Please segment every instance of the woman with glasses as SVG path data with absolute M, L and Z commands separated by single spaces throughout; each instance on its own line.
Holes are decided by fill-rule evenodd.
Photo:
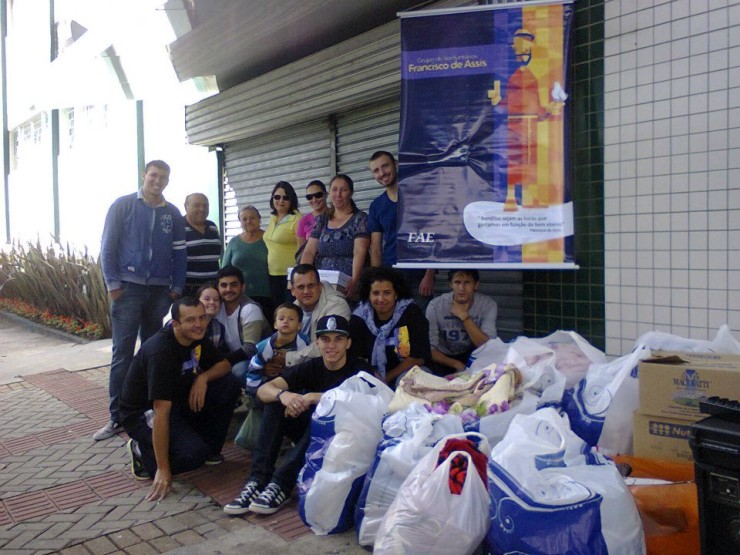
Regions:
M 299 222 L 297 230 L 297 238 L 298 250 L 296 254 L 297 261 L 299 262 L 306 244 L 310 237 L 316 218 L 327 211 L 327 204 L 326 200 L 327 194 L 327 190 L 325 184 L 319 180 L 313 180 L 307 185 L 305 197 L 312 211 L 304 215 Z
M 268 268 L 268 249 L 264 240 L 264 232 L 261 228 L 261 215 L 256 207 L 249 205 L 244 207 L 239 211 L 238 216 L 243 232 L 230 240 L 223 255 L 221 267 L 231 265 L 240 269 L 245 277 L 244 293 L 260 305 L 264 315 L 272 315 L 273 307 Z
M 287 269 L 295 264 L 295 255 L 298 247 L 297 243 L 296 232 L 301 215 L 298 209 L 298 199 L 295 191 L 291 184 L 285 181 L 279 181 L 273 189 L 270 200 L 271 217 L 263 238 L 268 250 L 268 269 L 272 301 L 274 306 L 278 306 L 283 303 L 291 300 L 287 287 Z
M 365 265 L 370 241 L 367 224 L 367 214 L 358 209 L 352 198 L 354 187 L 352 179 L 344 174 L 338 174 L 331 180 L 329 190 L 332 206 L 326 213 L 318 216 L 300 262 L 313 264 L 319 269 L 340 271 L 350 277 L 344 292 L 347 298 L 353 298 L 355 289 Z

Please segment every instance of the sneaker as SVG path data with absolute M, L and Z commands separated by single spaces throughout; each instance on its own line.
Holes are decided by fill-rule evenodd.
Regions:
M 211 455 L 207 457 L 204 464 L 207 465 L 218 465 L 224 462 L 225 461 L 225 457 L 221 454 L 214 454 L 216 455 Z
M 249 506 L 249 510 L 255 513 L 269 515 L 273 514 L 279 510 L 281 506 L 285 504 L 289 499 L 289 495 L 282 490 L 278 484 L 271 482 L 260 495 L 256 497 Z
M 107 424 L 96 432 L 93 436 L 94 441 L 100 441 L 108 439 L 114 436 L 123 431 L 121 424 L 113 421 L 109 420 Z
M 145 468 L 140 456 L 137 453 L 137 444 L 134 439 L 129 439 L 126 445 L 126 447 L 131 459 L 131 472 L 136 480 L 149 480 L 151 477 Z
M 249 512 L 252 501 L 260 494 L 261 488 L 257 481 L 247 481 L 238 498 L 224 506 L 224 512 L 233 515 L 240 515 Z

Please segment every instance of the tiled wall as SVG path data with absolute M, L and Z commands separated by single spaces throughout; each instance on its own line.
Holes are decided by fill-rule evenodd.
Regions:
M 576 331 L 601 350 L 605 348 L 604 275 L 603 110 L 604 86 L 603 74 L 604 26 L 604 0 L 578 0 L 574 5 L 574 25 L 570 87 L 572 103 L 570 107 L 572 156 L 572 196 L 574 205 L 575 247 L 576 262 L 581 269 L 574 271 L 567 270 L 547 271 L 532 270 L 523 272 L 524 322 L 524 334 L 531 337 L 541 337 L 559 329 Z
M 613 356 L 627 352 L 639 334 L 655 329 L 697 339 L 712 338 L 719 326 L 727 322 L 736 333 L 740 330 L 740 115 L 740 0 L 605 0 L 604 7 L 604 183 L 606 351 Z

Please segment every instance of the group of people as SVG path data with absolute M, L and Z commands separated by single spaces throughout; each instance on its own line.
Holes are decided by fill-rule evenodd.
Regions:
M 369 215 L 357 209 L 352 199 L 353 183 L 347 175 L 335 175 L 327 189 L 321 181 L 310 182 L 305 193 L 313 211 L 301 217 L 294 187 L 281 180 L 271 195 L 272 214 L 266 230 L 262 232 L 259 211 L 251 205 L 238 212 L 243 232 L 230 241 L 224 253 L 217 227 L 208 220 L 208 198 L 198 193 L 187 196 L 185 218 L 161 194 L 169 182 L 169 166 L 160 160 L 147 163 L 139 192 L 116 199 L 106 218 L 101 255 L 103 272 L 110 297 L 113 341 L 110 381 L 110 420 L 93 438 L 104 440 L 125 429 L 131 439 L 127 444 L 135 477 L 154 480 L 146 499 L 161 500 L 172 488 L 172 475 L 224 460 L 221 453 L 233 412 L 243 389 L 254 395 L 253 409 L 262 411 L 251 472 L 239 497 L 223 508 L 228 514 L 275 513 L 290 497 L 310 439 L 310 416 L 322 393 L 363 369 L 393 385 L 415 365 L 442 376 L 462 370 L 471 352 L 496 334 L 496 302 L 477 292 L 479 277 L 477 270 L 449 271 L 450 292 L 433 299 L 435 271 L 395 271 L 397 164 L 391 153 L 380 151 L 371 156 L 370 171 L 386 191 L 370 205 Z M 344 294 L 320 278 L 319 269 L 339 270 L 350 276 Z M 284 436 L 294 442 L 279 468 L 276 464 Z M 170 322 L 162 328 L 162 321 L 173 301 Z M 134 357 L 137 334 L 142 345 Z

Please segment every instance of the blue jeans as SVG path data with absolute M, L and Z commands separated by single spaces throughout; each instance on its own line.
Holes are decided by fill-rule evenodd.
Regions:
M 264 404 L 258 444 L 253 453 L 252 471 L 249 479 L 258 482 L 263 488 L 270 481 L 277 483 L 283 491 L 290 493 L 295 485 L 299 473 L 305 462 L 305 456 L 311 436 L 311 419 L 312 411 L 306 411 L 297 418 L 285 417 L 285 408 L 280 401 Z M 275 471 L 275 466 L 283 440 L 287 435 L 295 444 L 291 450 L 283 457 L 283 465 Z
M 112 357 L 109 384 L 110 409 L 111 419 L 119 423 L 118 402 L 125 376 L 133 359 L 137 336 L 139 336 L 142 344 L 159 330 L 172 302 L 169 296 L 169 286 L 145 286 L 124 281 L 122 295 L 111 303 L 110 309 L 112 329 Z
M 234 376 L 238 379 L 241 386 L 245 388 L 245 377 L 249 368 L 249 360 L 245 361 L 239 362 L 233 365 L 231 371 Z
M 169 459 L 172 475 L 196 469 L 203 465 L 207 457 L 219 454 L 223 447 L 236 403 L 241 390 L 235 377 L 230 373 L 225 376 L 209 383 L 203 409 L 197 413 L 190 410 L 186 399 L 180 405 L 173 405 L 170 415 Z M 126 420 L 124 426 L 129 436 L 138 442 L 144 466 L 152 477 L 155 475 L 157 467 L 153 443 L 152 430 L 147 424 L 145 416 Z

